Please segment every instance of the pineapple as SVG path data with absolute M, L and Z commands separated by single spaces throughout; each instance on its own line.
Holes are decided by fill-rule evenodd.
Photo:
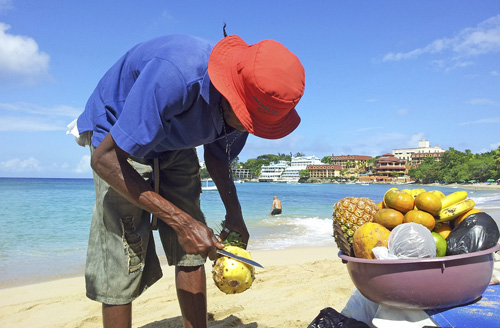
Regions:
M 227 294 L 233 294 L 240 293 L 250 288 L 255 278 L 255 271 L 254 267 L 231 258 L 225 256 L 221 256 L 215 261 L 212 273 L 214 282 L 221 291 Z M 236 255 L 251 259 L 250 253 L 246 250 L 237 246 L 225 246 L 224 250 L 232 253 Z
M 233 294 L 240 293 L 250 288 L 255 278 L 255 271 L 254 267 L 231 258 L 224 256 L 220 256 L 214 263 L 212 273 L 213 279 L 217 287 L 223 292 L 227 294 Z M 223 249 L 236 255 L 251 259 L 250 253 L 244 249 L 246 245 L 242 242 L 241 237 L 238 233 L 231 231 L 222 243 L 226 246 Z M 221 225 L 224 226 L 224 221 Z
M 334 206 L 333 216 L 334 222 L 334 236 L 338 247 L 348 255 L 352 255 L 353 236 L 356 230 L 366 222 L 372 222 L 375 214 L 378 210 L 377 206 L 373 201 L 368 198 L 360 197 L 345 197 L 337 202 Z

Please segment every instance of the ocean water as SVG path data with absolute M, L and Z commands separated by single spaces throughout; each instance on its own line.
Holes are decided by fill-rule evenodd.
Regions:
M 94 203 L 94 188 L 92 179 L 36 179 L 0 178 L 0 288 L 3 287 L 83 273 L 91 215 Z M 262 250 L 317 246 L 335 246 L 332 236 L 332 208 L 337 201 L 346 196 L 368 197 L 375 202 L 381 201 L 384 193 L 393 185 L 329 184 L 296 184 L 248 183 L 236 184 L 245 220 L 251 235 L 248 249 L 253 250 Z M 206 217 L 208 225 L 216 231 L 226 213 L 217 191 L 204 191 L 201 196 L 202 209 Z M 476 207 L 490 214 L 499 222 L 500 214 L 500 190 L 470 190 L 469 195 L 476 203 Z M 275 195 L 283 202 L 283 214 L 275 217 L 270 216 L 272 200 Z M 437 186 L 411 186 L 411 188 L 423 187 L 427 190 L 439 189 L 447 194 L 457 190 L 453 188 Z M 163 255 L 159 245 L 158 253 Z M 405 187 L 395 186 L 401 189 Z

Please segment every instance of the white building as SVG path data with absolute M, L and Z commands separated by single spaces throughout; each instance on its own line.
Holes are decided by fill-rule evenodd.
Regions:
M 412 154 L 430 154 L 443 153 L 446 151 L 437 145 L 434 147 L 430 147 L 429 141 L 422 137 L 418 144 L 418 148 L 393 149 L 392 154 L 397 158 L 401 160 L 406 160 L 407 163 L 410 163 L 412 160 Z
M 237 168 L 232 170 L 234 180 L 235 179 L 251 179 L 252 175 L 251 174 L 250 169 Z
M 268 165 L 265 165 L 261 166 L 261 172 L 259 178 L 259 182 L 277 182 L 280 178 L 282 174 L 289 165 L 289 161 L 280 161 L 276 163 L 273 162 Z
M 321 160 L 314 156 L 304 156 L 300 157 L 292 157 L 291 165 L 287 167 L 281 176 L 279 180 L 281 182 L 298 182 L 300 178 L 299 172 L 306 169 L 308 165 L 317 165 L 322 164 Z

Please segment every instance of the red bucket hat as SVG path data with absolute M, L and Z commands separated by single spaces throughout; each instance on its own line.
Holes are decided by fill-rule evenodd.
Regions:
M 280 43 L 272 40 L 265 40 L 253 45 L 248 45 L 238 36 L 232 35 L 226 37 L 217 43 L 211 53 L 208 65 L 208 71 L 211 82 L 215 87 L 228 101 L 237 117 L 247 131 L 259 137 L 270 139 L 279 139 L 289 134 L 300 124 L 300 117 L 294 109 L 304 92 L 305 84 L 305 71 L 298 58 Z

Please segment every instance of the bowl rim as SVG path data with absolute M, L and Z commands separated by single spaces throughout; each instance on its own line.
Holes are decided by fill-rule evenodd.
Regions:
M 430 258 L 408 259 L 389 259 L 385 260 L 373 259 L 368 259 L 352 257 L 344 254 L 341 250 L 338 252 L 338 256 L 346 263 L 349 262 L 353 262 L 371 264 L 393 264 L 420 263 L 443 262 L 456 260 L 460 260 L 466 258 L 481 256 L 490 254 L 500 250 L 500 243 L 497 243 L 496 245 L 488 249 L 480 251 L 469 253 L 439 257 Z

